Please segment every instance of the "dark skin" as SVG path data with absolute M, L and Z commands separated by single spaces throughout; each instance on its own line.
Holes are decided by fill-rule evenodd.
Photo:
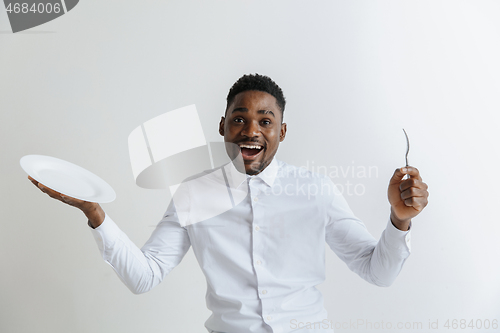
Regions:
M 52 198 L 77 208 L 81 210 L 86 216 L 88 220 L 91 227 L 95 228 L 101 225 L 105 217 L 105 213 L 101 207 L 98 203 L 90 202 L 77 199 L 64 195 L 47 187 L 41 183 L 32 178 L 33 177 L 28 176 L 29 180 L 43 192 L 50 196 Z
M 219 126 L 219 133 L 224 137 L 224 141 L 233 143 L 243 147 L 258 147 L 262 149 L 241 148 L 246 173 L 252 175 L 258 174 L 270 164 L 274 157 L 280 144 L 285 138 L 287 127 L 286 123 L 282 123 L 282 113 L 276 102 L 276 98 L 267 93 L 259 91 L 245 91 L 235 96 L 233 101 L 226 111 L 226 117 L 222 117 Z M 422 180 L 417 168 L 411 166 L 396 169 L 389 183 L 388 190 L 388 198 L 391 205 L 391 220 L 395 227 L 404 231 L 408 230 L 412 218 L 418 215 L 428 203 L 428 187 Z M 95 228 L 102 224 L 105 214 L 99 204 L 68 197 L 43 185 L 32 178 L 28 177 L 40 190 L 55 199 L 80 209 L 88 218 L 90 227 Z M 235 157 L 232 152 L 228 152 L 231 158 Z M 409 175 L 409 179 L 403 179 L 405 175 Z
M 246 173 L 252 175 L 256 175 L 266 168 L 272 161 L 277 151 L 279 145 L 285 138 L 287 127 L 286 123 L 282 123 L 282 113 L 277 104 L 275 97 L 265 92 L 252 90 L 240 93 L 235 96 L 233 101 L 226 111 L 226 117 L 222 117 L 219 126 L 219 131 L 220 135 L 224 136 L 224 141 L 233 143 L 239 145 L 257 145 L 262 147 L 257 155 L 251 156 L 246 156 L 242 148 L 243 159 Z M 230 156 L 233 160 L 236 156 Z
M 388 190 L 388 199 L 391 205 L 391 220 L 395 227 L 401 230 L 405 231 L 409 230 L 411 219 L 415 217 L 427 206 L 429 193 L 427 184 L 423 182 L 421 177 L 417 168 L 410 166 L 396 169 L 389 183 Z M 406 174 L 410 178 L 404 180 L 402 179 Z

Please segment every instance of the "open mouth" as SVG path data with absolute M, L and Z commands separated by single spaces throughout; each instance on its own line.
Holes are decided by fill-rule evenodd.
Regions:
M 260 145 L 252 144 L 239 144 L 244 161 L 245 160 L 255 159 L 264 149 L 264 147 Z

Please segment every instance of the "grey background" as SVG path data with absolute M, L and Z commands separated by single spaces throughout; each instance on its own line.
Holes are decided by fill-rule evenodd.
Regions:
M 414 222 L 412 253 L 396 282 L 389 288 L 373 287 L 353 274 L 331 251 L 327 252 L 327 281 L 321 285 L 330 319 L 341 324 L 359 320 L 375 322 L 421 322 L 426 333 L 429 321 L 439 320 L 440 328 L 447 319 L 500 319 L 498 192 L 498 123 L 500 3 L 494 1 L 176 1 L 106 1 L 86 0 L 62 17 L 28 31 L 12 35 L 5 10 L 0 10 L 0 119 L 1 162 L 0 222 L 0 332 L 204 332 L 203 323 L 209 315 L 204 303 L 205 281 L 191 251 L 159 287 L 141 296 L 132 295 L 101 257 L 81 212 L 45 197 L 30 184 L 18 161 L 25 154 L 44 154 L 64 159 L 93 171 L 111 184 L 117 192 L 117 201 L 102 206 L 139 247 L 146 241 L 171 198 L 166 190 L 143 190 L 134 184 L 128 154 L 127 135 L 142 123 L 164 112 L 195 103 L 208 141 L 222 140 L 217 131 L 229 87 L 241 74 L 257 72 L 271 76 L 283 89 L 288 100 L 285 116 L 289 132 L 278 153 L 280 159 L 299 166 L 376 167 L 379 175 L 363 179 L 350 174 L 332 180 L 340 185 L 363 184 L 363 195 L 345 195 L 350 206 L 377 238 L 386 226 L 389 210 L 385 189 L 395 168 L 404 165 L 405 140 L 401 128 L 406 128 L 412 144 L 410 163 L 418 167 L 430 188 L 430 204 Z M 363 332 L 362 327 L 336 330 L 340 332 Z

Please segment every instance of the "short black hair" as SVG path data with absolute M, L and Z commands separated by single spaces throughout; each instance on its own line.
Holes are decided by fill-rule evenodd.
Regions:
M 276 98 L 277 104 L 281 111 L 282 115 L 282 121 L 284 113 L 286 101 L 281 88 L 268 76 L 263 75 L 257 74 L 252 74 L 244 75 L 237 80 L 230 89 L 227 97 L 227 101 L 226 112 L 229 107 L 233 101 L 236 95 L 242 92 L 253 90 L 265 92 L 271 95 Z

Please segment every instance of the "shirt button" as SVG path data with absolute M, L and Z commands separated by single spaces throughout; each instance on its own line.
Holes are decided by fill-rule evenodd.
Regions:
M 259 226 L 255 226 L 255 230 L 258 231 L 260 230 L 260 227 Z
M 272 320 L 272 316 L 268 316 L 265 318 L 269 321 Z
M 257 202 L 258 201 L 258 197 L 255 197 L 254 200 L 254 202 Z
M 266 293 L 267 295 L 267 290 L 262 290 L 262 292 L 261 293 L 265 295 Z M 269 318 L 269 317 L 268 316 L 268 318 Z
M 259 260 L 257 260 L 256 263 L 256 265 L 261 265 L 261 261 Z

